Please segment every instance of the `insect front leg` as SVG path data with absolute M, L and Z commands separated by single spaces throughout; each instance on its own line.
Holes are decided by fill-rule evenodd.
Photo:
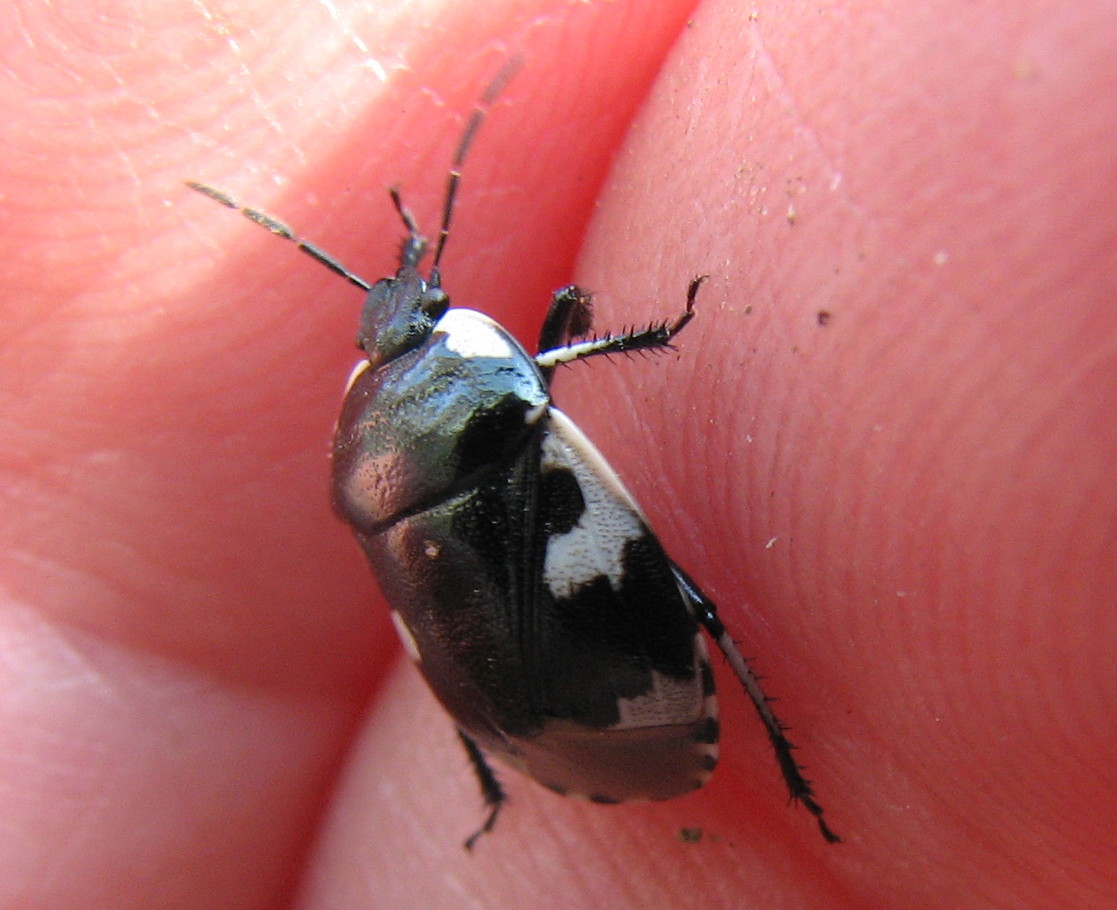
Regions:
M 691 280 L 688 288 L 685 311 L 673 321 L 652 324 L 642 329 L 613 334 L 609 333 L 582 341 L 570 343 L 571 338 L 589 332 L 592 321 L 591 295 L 576 286 L 568 286 L 556 292 L 543 324 L 539 341 L 540 352 L 533 358 L 544 376 L 549 379 L 555 368 L 560 364 L 595 356 L 669 347 L 671 340 L 693 319 L 695 299 L 699 288 L 708 276 L 700 276 Z
M 680 587 L 692 605 L 697 619 L 717 645 L 738 677 L 764 725 L 792 799 L 801 803 L 816 819 L 823 837 L 830 843 L 840 842 L 840 837 L 831 830 L 824 818 L 824 809 L 815 801 L 813 789 L 793 755 L 794 747 L 785 734 L 786 728 L 773 711 L 771 705 L 758 680 L 718 616 L 716 606 L 683 570 L 672 563 L 672 570 Z
M 569 285 L 554 292 L 550 305 L 539 334 L 537 351 L 541 353 L 567 345 L 571 339 L 589 333 L 592 327 L 592 297 L 589 292 L 575 285 Z M 549 378 L 555 367 L 552 366 L 544 370 L 544 375 Z
M 499 781 L 481 749 L 472 738 L 459 729 L 459 737 L 466 751 L 478 781 L 484 802 L 489 811 L 487 816 L 481 827 L 466 839 L 464 846 L 470 852 L 479 838 L 493 829 L 498 815 L 507 797 Z

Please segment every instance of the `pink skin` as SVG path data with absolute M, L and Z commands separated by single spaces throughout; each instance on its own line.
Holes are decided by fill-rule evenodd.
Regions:
M 4 423 L 0 563 L 0 907 L 281 907 L 513 907 L 1100 907 L 1117 890 L 1113 592 L 1117 589 L 1114 372 L 1117 367 L 1115 24 L 1098 3 L 759 5 L 752 20 L 736 4 L 538 3 L 436 4 L 402 13 L 288 4 L 222 9 L 168 1 L 138 22 L 132 9 L 23 4 L 6 17 L 0 196 Z M 327 507 L 326 445 L 352 352 L 359 294 L 274 238 L 182 187 L 187 177 L 215 183 L 287 220 L 371 280 L 391 270 L 398 227 L 383 189 L 398 180 L 423 225 L 433 228 L 447 160 L 470 105 L 511 51 L 527 61 L 476 143 L 444 271 L 454 301 L 492 313 L 530 342 L 552 288 L 574 278 L 597 292 L 602 329 L 675 314 L 691 274 L 711 275 L 677 353 L 562 370 L 556 395 L 624 475 L 677 559 L 706 586 L 770 688 L 843 845 L 829 847 L 787 798 L 757 723 L 722 666 L 723 766 L 706 791 L 664 805 L 602 808 L 557 798 L 506 772 L 513 804 L 471 857 L 459 845 L 480 818 L 478 799 L 448 722 L 401 655 L 359 552 Z M 678 842 L 681 826 L 703 829 L 698 845 Z

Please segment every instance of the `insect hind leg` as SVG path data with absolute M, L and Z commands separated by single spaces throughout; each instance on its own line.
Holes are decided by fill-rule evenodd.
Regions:
M 672 570 L 680 587 L 693 606 L 698 622 L 704 627 L 735 672 L 754 706 L 765 728 L 792 800 L 800 802 L 815 818 L 825 840 L 830 843 L 840 842 L 841 838 L 830 828 L 824 817 L 824 810 L 815 799 L 812 786 L 793 754 L 794 746 L 785 734 L 786 728 L 776 715 L 757 678 L 718 616 L 716 606 L 683 570 L 672 563 Z
M 468 756 L 478 781 L 488 814 L 481 827 L 466 839 L 464 846 L 467 851 L 472 851 L 477 840 L 483 835 L 490 832 L 493 828 L 500 811 L 507 799 L 504 790 L 481 749 L 471 737 L 459 729 L 458 734 Z

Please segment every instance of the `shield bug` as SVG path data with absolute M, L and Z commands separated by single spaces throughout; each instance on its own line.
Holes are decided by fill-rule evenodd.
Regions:
M 555 292 L 533 355 L 493 319 L 473 310 L 451 307 L 439 272 L 464 162 L 475 135 L 507 76 L 507 72 L 490 86 L 468 121 L 450 169 L 430 270 L 420 270 L 429 245 L 395 187 L 389 193 L 406 231 L 397 273 L 370 284 L 275 219 L 201 183 L 188 185 L 288 240 L 366 293 L 356 342 L 365 355 L 350 377 L 332 448 L 334 508 L 355 532 L 382 589 L 404 646 L 455 723 L 481 788 L 488 814 L 465 846 L 492 829 L 506 796 L 486 757 L 491 754 L 555 791 L 604 803 L 673 798 L 703 786 L 716 765 L 719 736 L 715 686 L 703 631 L 712 639 L 739 679 L 765 727 L 789 793 L 813 814 L 826 841 L 837 842 L 762 687 L 717 615 L 717 607 L 665 553 L 639 506 L 597 449 L 552 401 L 551 382 L 556 366 L 612 353 L 666 349 L 691 320 L 703 277 L 691 280 L 680 315 L 640 330 L 593 336 L 590 294 L 573 285 Z

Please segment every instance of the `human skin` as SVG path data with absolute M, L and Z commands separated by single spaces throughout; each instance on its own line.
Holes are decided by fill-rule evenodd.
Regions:
M 0 20 L 3 49 L 0 184 L 3 465 L 0 484 L 0 908 L 137 907 L 1101 907 L 1117 893 L 1115 651 L 1117 277 L 1114 21 L 1101 4 L 941 3 L 806 5 L 673 4 L 439 3 L 393 8 L 159 4 L 157 9 L 10 3 Z M 384 189 L 397 181 L 427 230 L 434 227 L 449 157 L 470 106 L 510 54 L 526 63 L 493 111 L 470 157 L 443 274 L 454 303 L 486 310 L 530 344 L 552 289 L 573 279 L 595 291 L 602 331 L 675 315 L 693 274 L 710 275 L 676 353 L 584 364 L 559 372 L 555 397 L 599 445 L 641 501 L 672 555 L 701 582 L 763 677 L 842 844 L 828 847 L 803 809 L 790 806 L 762 733 L 730 674 L 719 665 L 724 760 L 701 793 L 660 805 L 601 807 L 559 798 L 506 771 L 511 805 L 471 856 L 460 845 L 481 819 L 480 801 L 448 720 L 403 659 L 359 550 L 329 511 L 327 445 L 352 351 L 360 294 L 282 242 L 182 187 L 186 178 L 214 183 L 288 221 L 369 280 L 391 271 L 400 230 Z

